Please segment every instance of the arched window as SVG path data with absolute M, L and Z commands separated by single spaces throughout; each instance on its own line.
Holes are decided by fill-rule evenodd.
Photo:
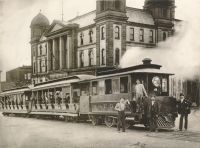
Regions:
M 84 65 L 84 53 L 85 52 L 81 51 L 79 56 L 80 62 L 80 67 L 83 67 Z
M 80 33 L 80 45 L 83 45 L 83 37 L 84 37 L 83 33 Z
M 166 32 L 163 32 L 163 41 L 165 41 L 167 37 Z
M 92 43 L 93 41 L 93 37 L 92 39 L 93 35 L 93 31 L 91 29 L 89 32 L 89 42 Z
M 101 27 L 101 40 L 104 40 L 105 38 L 105 27 L 103 27 L 105 26 Z
M 121 27 L 117 26 L 115 28 L 115 39 L 120 39 L 120 28 Z
M 106 52 L 105 49 L 102 49 L 101 52 L 101 65 L 105 65 L 106 56 Z
M 119 48 L 116 48 L 115 51 L 115 65 L 119 65 L 120 63 L 120 52 Z
M 94 64 L 94 56 L 92 48 L 91 51 L 90 49 L 88 54 L 89 60 L 89 66 L 95 65 Z

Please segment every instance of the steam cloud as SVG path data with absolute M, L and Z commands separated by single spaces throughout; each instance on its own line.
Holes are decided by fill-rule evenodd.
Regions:
M 184 7 L 183 11 L 185 19 L 182 23 L 175 26 L 176 31 L 175 36 L 171 37 L 165 42 L 159 43 L 157 48 L 147 48 L 147 49 L 139 47 L 135 47 L 128 49 L 124 56 L 122 58 L 121 63 L 121 67 L 127 67 L 132 66 L 138 64 L 143 59 L 148 57 L 152 59 L 153 63 L 160 64 L 167 70 L 179 76 L 184 77 L 191 78 L 195 76 L 200 74 L 200 40 L 199 42 L 200 28 L 199 26 L 200 22 L 200 14 L 198 13 L 200 6 L 200 2 L 197 0 L 193 0 L 192 4 L 189 0 L 183 0 L 182 2 Z

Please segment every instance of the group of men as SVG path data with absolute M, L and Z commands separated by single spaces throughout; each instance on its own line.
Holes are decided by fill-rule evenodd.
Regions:
M 143 84 L 142 85 L 138 79 L 136 82 L 135 91 L 136 93 L 134 99 L 133 97 L 133 101 L 126 100 L 123 98 L 121 98 L 119 103 L 116 104 L 115 109 L 116 110 L 118 111 L 118 115 L 117 130 L 120 131 L 121 126 L 122 128 L 122 132 L 125 132 L 125 110 L 127 105 L 130 105 L 131 110 L 132 114 L 133 112 L 140 113 L 142 112 L 142 106 L 144 106 L 144 97 L 146 97 L 147 99 L 148 96 Z M 156 97 L 155 93 L 153 93 L 149 96 L 150 100 L 148 101 L 146 101 L 146 117 L 149 123 L 150 131 L 156 131 L 157 133 L 157 121 L 159 113 L 159 106 L 157 100 L 156 102 Z M 180 100 L 179 100 L 176 102 L 178 114 L 180 114 L 179 130 L 182 131 L 183 127 L 183 119 L 185 119 L 185 123 L 184 126 L 185 130 L 187 130 L 188 124 L 188 114 L 190 114 L 191 110 L 190 112 L 191 103 L 188 99 L 187 100 L 182 92 L 180 95 Z

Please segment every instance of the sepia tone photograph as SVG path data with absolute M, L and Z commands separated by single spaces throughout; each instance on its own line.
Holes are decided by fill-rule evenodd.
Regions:
M 200 43 L 199 39 L 200 29 L 200 0 L 71 0 L 0 0 L 0 148 L 126 148 L 200 148 Z

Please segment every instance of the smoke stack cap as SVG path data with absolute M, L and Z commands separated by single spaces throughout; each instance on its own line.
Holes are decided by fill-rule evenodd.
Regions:
M 142 60 L 142 61 L 144 65 L 148 65 L 151 64 L 152 60 L 150 58 L 146 58 Z

